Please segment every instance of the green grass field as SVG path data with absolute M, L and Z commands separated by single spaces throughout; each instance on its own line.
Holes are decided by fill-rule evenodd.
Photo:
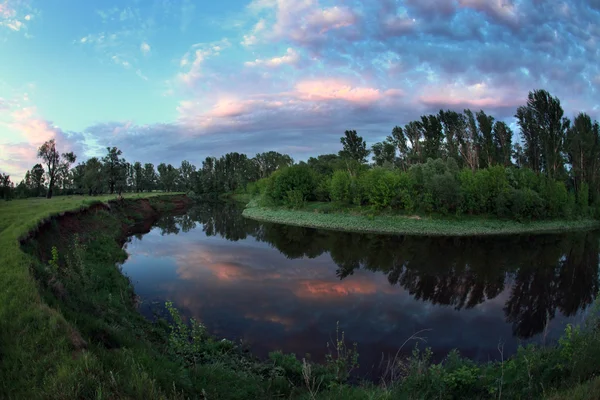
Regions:
M 333 230 L 364 233 L 418 235 L 433 236 L 466 236 L 507 235 L 531 233 L 553 233 L 577 230 L 600 229 L 600 221 L 591 219 L 523 222 L 498 220 L 479 217 L 450 218 L 395 215 L 389 214 L 371 215 L 363 210 L 352 208 L 347 210 L 329 209 L 325 203 L 308 203 L 304 209 L 298 210 L 292 210 L 281 207 L 258 207 L 251 204 L 242 212 L 245 217 L 259 221 Z
M 60 398 L 61 382 L 70 374 L 77 375 L 74 371 L 80 371 L 94 361 L 91 354 L 78 358 L 74 357 L 70 337 L 74 334 L 71 326 L 57 309 L 51 308 L 41 299 L 37 284 L 32 275 L 31 270 L 34 261 L 31 256 L 21 250 L 19 240 L 46 218 L 63 212 L 85 208 L 95 203 L 116 199 L 117 195 L 96 197 L 80 196 L 56 197 L 50 200 L 41 198 L 0 202 L 0 398 L 9 397 L 20 398 L 25 393 L 32 398 Z M 163 195 L 163 193 L 146 193 L 142 194 L 126 194 L 126 198 L 145 198 Z M 53 387 L 58 391 L 53 393 L 48 391 Z

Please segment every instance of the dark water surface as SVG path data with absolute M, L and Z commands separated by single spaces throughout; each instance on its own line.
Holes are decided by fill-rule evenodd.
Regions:
M 250 344 L 255 354 L 263 356 L 276 349 L 302 356 L 309 352 L 314 360 L 322 360 L 327 351 L 326 343 L 334 337 L 337 320 L 348 342 L 357 342 L 362 373 L 369 374 L 376 370 L 382 356 L 393 355 L 407 338 L 419 330 L 431 329 L 421 335 L 438 358 L 455 348 L 464 355 L 480 361 L 499 359 L 498 342 L 504 342 L 504 357 L 515 352 L 519 343 L 554 343 L 568 324 L 582 321 L 598 290 L 599 236 L 597 232 L 580 232 L 571 234 L 485 238 L 433 238 L 344 233 L 254 222 L 241 217 L 241 209 L 233 204 L 197 206 L 183 216 L 163 217 L 148 235 L 132 237 L 126 248 L 130 256 L 123 266 L 123 272 L 132 279 L 137 293 L 142 299 L 141 311 L 150 318 L 169 300 L 185 315 L 197 318 L 215 335 Z M 416 344 L 410 341 L 401 352 L 408 355 Z

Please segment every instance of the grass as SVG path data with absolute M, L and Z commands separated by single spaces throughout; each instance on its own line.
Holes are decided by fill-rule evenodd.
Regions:
M 98 361 L 91 352 L 79 357 L 74 357 L 73 338 L 77 333 L 61 312 L 60 306 L 50 307 L 40 294 L 38 284 L 31 273 L 37 260 L 21 250 L 19 240 L 24 237 L 42 221 L 50 216 L 67 211 L 84 209 L 94 204 L 114 199 L 117 195 L 96 197 L 78 196 L 55 197 L 51 200 L 43 199 L 31 199 L 0 202 L 0 397 L 17 398 L 68 398 L 69 391 L 61 383 L 73 377 L 85 375 L 86 370 L 91 373 Z M 127 199 L 146 198 L 161 195 L 163 193 L 127 194 Z M 71 385 L 77 385 L 73 380 Z
M 597 377 L 587 382 L 580 384 L 569 390 L 563 391 L 553 395 L 548 396 L 547 400 L 600 400 L 600 377 Z
M 243 216 L 254 220 L 314 228 L 363 233 L 420 235 L 433 236 L 465 236 L 508 235 L 530 233 L 553 233 L 578 230 L 587 230 L 600 228 L 600 221 L 590 219 L 538 221 L 526 222 L 508 221 L 481 217 L 445 218 L 440 217 L 412 216 L 384 213 L 376 215 L 372 212 L 357 208 L 340 209 L 325 203 L 308 203 L 303 209 L 293 210 L 282 207 L 260 207 L 250 202 L 243 212 Z

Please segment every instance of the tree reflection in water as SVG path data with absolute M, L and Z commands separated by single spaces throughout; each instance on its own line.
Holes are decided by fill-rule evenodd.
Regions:
M 240 206 L 233 203 L 215 203 L 196 206 L 184 215 L 163 217 L 156 224 L 163 234 L 177 234 L 195 229 L 198 222 L 207 236 L 219 236 L 231 241 L 243 240 L 249 237 L 268 243 L 289 258 L 315 258 L 327 252 L 338 266 L 337 275 L 342 280 L 360 268 L 385 273 L 391 285 L 400 285 L 415 298 L 432 304 L 452 306 L 456 309 L 470 308 L 495 298 L 509 286 L 510 295 L 504 306 L 505 319 L 512 324 L 514 335 L 525 340 L 543 331 L 547 323 L 555 317 L 557 310 L 566 316 L 572 316 L 592 303 L 598 291 L 599 240 L 597 232 L 578 232 L 567 235 L 530 235 L 503 237 L 435 237 L 397 236 L 338 232 L 256 222 L 242 217 Z

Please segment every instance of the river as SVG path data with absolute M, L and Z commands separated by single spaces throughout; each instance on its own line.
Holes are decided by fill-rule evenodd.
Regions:
M 506 358 L 515 352 L 519 344 L 535 343 L 549 345 L 556 342 L 568 323 L 582 323 L 598 290 L 599 236 L 598 232 L 579 232 L 561 235 L 531 235 L 504 237 L 438 238 L 345 233 L 255 222 L 244 218 L 238 205 L 226 203 L 195 206 L 186 215 L 162 217 L 148 234 L 131 237 L 126 246 L 129 258 L 122 266 L 142 300 L 140 311 L 151 320 L 156 313 L 164 315 L 164 301 L 172 301 L 185 317 L 193 317 L 202 322 L 212 334 L 249 345 L 255 355 L 266 357 L 269 351 L 280 350 L 322 361 L 334 337 L 337 321 L 349 344 L 357 342 L 361 375 L 370 376 L 379 373 L 382 359 L 396 355 L 401 345 L 417 331 L 419 339 L 409 340 L 398 354 L 409 356 L 417 342 L 420 348 L 431 347 L 437 361 L 453 349 L 477 361 L 500 359 L 499 343 Z

